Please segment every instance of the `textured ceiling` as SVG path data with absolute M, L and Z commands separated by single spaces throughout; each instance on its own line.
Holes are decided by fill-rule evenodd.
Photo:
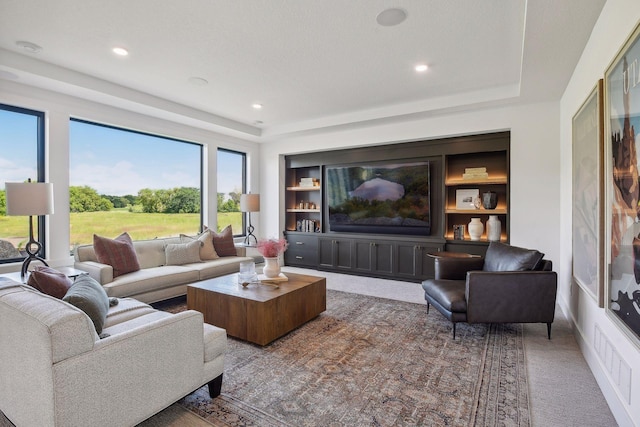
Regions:
M 258 141 L 272 139 L 294 132 L 313 131 L 337 125 L 356 125 L 361 122 L 400 119 L 405 116 L 500 103 L 559 100 L 606 0 L 453 0 L 248 0 L 226 1 L 204 0 L 55 0 L 0 0 L 0 83 L 11 80 L 183 122 Z M 407 11 L 407 19 L 399 26 L 385 27 L 376 24 L 376 16 L 387 7 L 400 7 Z M 15 44 L 26 40 L 44 48 L 38 53 L 28 53 Z M 124 59 L 110 52 L 113 46 L 125 46 L 131 53 Z M 428 72 L 419 75 L 412 68 L 418 63 L 429 64 Z M 190 76 L 206 79 L 208 84 L 200 87 L 189 82 Z M 258 111 L 251 106 L 260 102 L 264 107 Z

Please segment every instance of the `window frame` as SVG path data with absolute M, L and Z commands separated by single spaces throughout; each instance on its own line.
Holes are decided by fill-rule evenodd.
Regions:
M 46 171 L 45 164 L 45 112 L 6 104 L 0 102 L 0 110 L 13 112 L 14 113 L 25 114 L 36 117 L 36 171 L 37 175 L 36 182 L 45 182 L 45 175 Z M 46 220 L 44 214 L 37 216 L 37 241 L 41 244 L 41 248 L 37 255 L 46 259 Z M 24 260 L 24 258 L 5 258 L 0 260 L 0 264 L 5 264 L 19 262 Z
M 241 151 L 225 148 L 217 147 L 217 153 L 223 151 L 227 153 L 233 154 L 240 155 L 242 160 L 242 186 L 241 190 L 242 194 L 246 194 L 247 184 L 247 153 Z M 242 225 L 242 232 L 238 234 L 234 234 L 233 237 L 246 237 L 247 221 L 246 222 L 247 217 L 244 212 L 241 211 Z M 216 221 L 217 223 L 218 208 L 216 206 Z M 216 176 L 218 172 L 218 166 L 216 161 Z M 218 192 L 218 188 L 216 188 L 216 195 Z M 219 157 L 216 155 L 216 159 Z
M 163 139 L 180 143 L 193 145 L 198 147 L 200 159 L 199 165 L 200 169 L 199 175 L 200 177 L 199 181 L 200 199 L 199 229 L 200 231 L 204 230 L 204 202 L 205 198 L 204 191 L 204 160 L 204 148 L 203 144 L 195 142 L 159 134 L 123 127 L 75 117 L 69 117 L 69 123 L 74 122 L 106 128 L 124 132 L 128 132 L 145 136 Z M 71 145 L 71 141 L 69 137 L 69 148 Z

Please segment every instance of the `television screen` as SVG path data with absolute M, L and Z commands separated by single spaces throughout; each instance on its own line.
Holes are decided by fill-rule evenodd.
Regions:
M 429 162 L 397 163 L 343 166 L 327 166 L 325 183 L 330 231 L 414 235 L 430 235 L 430 187 Z

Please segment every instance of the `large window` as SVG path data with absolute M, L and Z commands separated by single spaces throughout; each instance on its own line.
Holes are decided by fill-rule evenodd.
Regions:
M 241 236 L 245 234 L 245 229 L 244 216 L 240 211 L 240 195 L 246 192 L 246 154 L 239 152 L 223 149 L 218 149 L 217 156 L 217 225 L 218 231 L 230 224 L 235 236 Z
M 79 244 L 92 243 L 93 233 L 112 238 L 126 231 L 136 240 L 198 233 L 201 229 L 202 184 L 202 147 L 198 144 L 72 119 L 70 123 L 70 240 L 72 248 Z
M 29 226 L 28 217 L 18 216 L 6 216 L 5 182 L 11 182 L 40 181 L 44 181 L 44 113 L 6 105 L 0 104 L 0 263 L 21 261 L 26 255 L 24 246 L 29 239 Z M 39 217 L 37 224 L 37 234 L 36 238 L 42 245 L 40 256 L 45 257 L 44 248 L 45 224 L 44 217 Z

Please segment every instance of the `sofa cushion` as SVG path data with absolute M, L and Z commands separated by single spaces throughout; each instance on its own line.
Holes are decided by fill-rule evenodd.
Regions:
M 200 247 L 202 246 L 202 242 L 198 240 L 195 240 L 188 243 L 173 244 L 169 244 L 165 246 L 166 265 L 180 265 L 197 262 L 201 262 L 200 255 Z
M 211 232 L 213 236 L 213 242 L 215 249 L 217 253 L 220 257 L 231 256 L 237 256 L 235 245 L 233 239 L 233 234 L 231 225 L 227 225 L 220 233 Z
M 123 274 L 139 270 L 140 268 L 131 238 L 125 231 L 124 233 L 114 239 L 111 239 L 93 234 L 93 239 L 94 249 L 99 263 L 111 265 L 113 268 L 113 276 L 114 278 Z
M 109 299 L 103 287 L 96 281 L 88 275 L 81 275 L 76 278 L 73 285 L 69 289 L 65 296 L 63 297 L 63 301 L 67 302 L 80 309 L 87 314 L 92 321 L 98 334 L 101 334 L 107 315 L 109 308 Z
M 426 295 L 428 295 L 436 301 L 449 312 L 466 313 L 467 311 L 467 304 L 465 296 L 466 282 L 463 280 L 430 279 L 423 282 L 422 285 Z
M 214 260 L 220 258 L 216 251 L 213 242 L 213 233 L 208 229 L 202 233 L 196 236 L 190 236 L 183 234 L 180 235 L 181 241 L 183 243 L 188 243 L 194 240 L 199 240 L 202 244 L 200 248 L 200 259 L 204 261 L 207 260 Z
M 187 266 L 163 266 L 142 269 L 114 279 L 112 282 L 104 284 L 104 288 L 109 296 L 116 297 L 131 297 L 136 298 L 137 295 L 194 282 L 200 279 L 197 271 Z M 198 265 L 202 263 L 191 264 Z
M 497 242 L 491 242 L 486 252 L 484 259 L 483 271 L 519 271 L 534 270 L 539 262 L 543 259 L 544 254 L 536 250 L 532 250 L 513 246 Z
M 47 266 L 38 266 L 30 273 L 27 284 L 44 293 L 59 299 L 62 299 L 73 284 L 73 281 L 64 274 L 54 269 Z

